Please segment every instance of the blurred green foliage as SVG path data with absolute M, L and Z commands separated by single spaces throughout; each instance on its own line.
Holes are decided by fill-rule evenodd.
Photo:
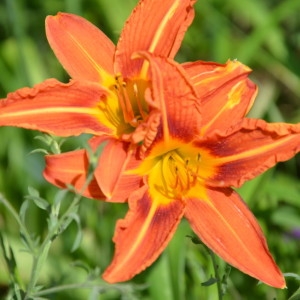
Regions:
M 281 121 L 294 123 L 300 120 L 300 1 L 290 0 L 207 0 L 196 3 L 196 17 L 187 34 L 176 60 L 181 61 L 206 60 L 224 62 L 228 59 L 237 59 L 253 69 L 252 78 L 261 90 L 249 115 L 275 122 Z M 117 41 L 124 22 L 137 2 L 136 0 L 54 0 L 50 1 L 30 0 L 8 0 L 0 2 L 0 97 L 4 98 L 7 93 L 23 86 L 31 86 L 47 78 L 54 77 L 66 82 L 69 78 L 56 59 L 47 43 L 44 31 L 44 20 L 47 15 L 63 11 L 79 14 L 101 28 L 113 41 Z M 46 299 L 153 299 L 157 300 L 206 299 L 217 299 L 216 285 L 206 287 L 200 284 L 208 281 L 214 273 L 210 258 L 203 246 L 194 244 L 185 236 L 193 234 L 184 220 L 168 248 L 154 265 L 128 283 L 114 286 L 105 285 L 98 275 L 91 286 L 54 294 Z M 239 191 L 262 225 L 272 253 L 284 273 L 300 274 L 300 155 L 276 167 L 244 185 Z M 54 242 L 38 283 L 48 288 L 83 282 L 87 275 L 98 269 L 102 271 L 109 263 L 113 253 L 112 237 L 116 220 L 123 217 L 127 209 L 126 205 L 111 204 L 83 199 L 79 211 L 81 222 L 82 240 L 77 250 L 71 252 L 79 228 L 73 224 Z M 30 186 L 39 191 L 42 197 L 53 203 L 58 191 L 42 178 L 43 154 L 30 152 L 43 146 L 41 141 L 33 138 L 40 133 L 13 128 L 1 128 L 0 167 L 0 193 L 19 211 Z M 257 285 L 257 281 L 232 268 L 228 281 L 225 299 L 287 299 L 299 288 L 300 278 L 292 275 L 286 278 L 288 289 L 279 290 L 263 285 Z M 4 244 L 9 244 L 14 252 L 20 278 L 25 286 L 28 281 L 31 262 L 28 255 L 21 251 L 23 247 L 19 235 L 19 227 L 12 215 L 0 203 L 0 232 L 5 237 Z M 30 201 L 27 218 L 28 228 L 38 236 L 43 236 L 47 227 L 46 213 Z M 0 251 L 0 299 L 4 294 L 10 277 L 2 254 Z M 83 145 L 87 137 L 69 139 L 62 149 L 66 150 Z M 226 264 L 219 260 L 220 273 L 225 273 Z M 70 203 L 73 195 L 68 195 L 63 202 Z

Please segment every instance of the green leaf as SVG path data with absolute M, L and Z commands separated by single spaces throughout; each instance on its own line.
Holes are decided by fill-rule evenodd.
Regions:
M 4 240 L 1 234 L 0 232 L 0 245 L 2 249 L 3 255 L 8 268 L 11 275 L 15 274 L 15 271 L 17 267 L 16 262 L 12 248 L 9 246 L 5 247 L 7 246 L 4 244 Z M 6 248 L 8 247 L 8 251 Z
M 56 194 L 52 206 L 51 204 L 51 208 L 48 220 L 48 227 L 49 231 L 53 231 L 52 230 L 57 224 L 61 206 L 61 202 L 65 199 L 65 197 L 68 192 L 67 190 L 59 190 Z
M 77 226 L 77 232 L 76 237 L 74 241 L 73 245 L 71 249 L 71 252 L 73 252 L 78 249 L 82 240 L 82 236 L 83 236 L 82 232 L 81 223 L 79 216 L 76 214 L 72 214 L 71 216 L 72 218 L 75 222 Z
M 171 273 L 172 291 L 173 289 L 174 300 L 179 300 L 185 298 L 186 287 L 185 280 L 186 255 L 187 244 L 190 242 L 186 238 L 186 233 L 190 231 L 188 222 L 184 221 L 179 224 L 174 236 L 170 242 L 166 250 L 166 255 L 167 253 Z
M 203 244 L 201 240 L 196 236 L 192 236 L 188 235 L 186 237 L 190 238 L 193 243 L 197 245 L 202 245 Z
M 0 232 L 0 249 L 2 249 L 2 252 L 8 269 L 11 282 L 11 284 L 13 287 L 14 294 L 12 298 L 15 299 L 25 299 L 21 296 L 25 294 L 21 288 L 22 283 L 19 275 L 18 272 L 17 264 L 13 250 L 10 245 L 5 245 L 5 243 L 2 235 Z
M 39 197 L 40 196 L 39 191 L 38 191 L 32 187 L 28 187 L 28 191 L 30 196 L 35 197 Z
M 284 228 L 289 229 L 296 227 L 299 227 L 300 221 L 300 219 L 299 210 L 292 207 L 287 206 L 283 206 L 278 209 L 272 213 L 271 218 L 272 222 L 277 225 Z
M 29 199 L 33 201 L 37 207 L 38 207 L 43 210 L 48 211 L 50 207 L 50 205 L 47 201 L 42 198 L 38 197 L 30 197 Z
M 48 211 L 50 207 L 50 204 L 44 199 L 39 196 L 39 192 L 35 189 L 31 187 L 28 187 L 29 195 L 25 197 L 25 198 L 33 201 L 37 207 L 38 207 L 44 210 Z
M 50 152 L 53 154 L 60 154 L 61 152 L 61 147 L 66 140 L 65 138 L 59 138 L 52 136 L 48 134 L 43 134 L 45 135 L 39 135 L 34 138 L 41 141 L 49 148 L 50 148 Z M 43 150 L 41 151 L 46 151 L 48 154 L 48 151 L 47 150 Z
M 38 148 L 34 150 L 29 153 L 30 154 L 41 153 L 45 155 L 49 155 L 49 152 L 47 150 L 40 148 Z
M 38 280 L 42 269 L 45 264 L 45 262 L 47 259 L 50 248 L 52 244 L 52 240 L 50 238 L 45 245 L 44 243 L 43 246 L 41 249 L 41 251 L 37 260 L 37 264 L 35 265 L 34 274 L 31 279 L 32 283 L 32 285 L 36 290 L 36 284 Z
M 151 297 L 151 299 L 160 300 L 173 300 L 174 298 L 173 289 L 172 291 L 171 272 L 167 254 L 165 253 L 164 252 L 155 264 L 151 271 L 150 275 L 147 281 L 149 284 L 149 290 Z
M 202 286 L 210 286 L 218 282 L 219 281 L 215 278 L 213 277 L 209 277 L 211 278 L 206 281 L 201 283 Z
M 73 263 L 72 261 L 72 266 L 85 270 L 88 275 L 91 271 L 90 267 L 86 262 L 80 261 L 74 261 Z
M 290 300 L 300 300 L 300 286 L 297 291 L 289 298 L 287 299 Z
M 299 199 L 300 195 L 300 191 L 299 180 L 296 178 L 292 176 L 288 176 L 288 175 L 277 172 L 275 176 L 270 180 L 269 180 L 267 188 L 268 195 L 272 196 L 281 201 L 284 201 L 299 208 L 300 208 L 300 203 Z
M 19 215 L 22 222 L 25 223 L 26 212 L 27 212 L 29 205 L 29 201 L 27 200 L 25 200 L 22 204 L 19 211 Z
M 231 270 L 231 266 L 227 265 L 226 264 L 225 271 L 225 272 L 223 276 L 222 277 L 222 281 L 221 279 L 223 294 L 225 294 L 227 292 L 228 288 L 228 281 Z
M 284 277 L 289 277 L 294 278 L 299 281 L 300 281 L 300 275 L 299 275 L 295 273 L 284 273 L 284 275 L 283 273 Z

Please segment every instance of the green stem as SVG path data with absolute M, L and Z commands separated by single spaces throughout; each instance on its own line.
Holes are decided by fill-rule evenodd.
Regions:
M 98 284 L 85 284 L 87 283 L 80 284 L 74 283 L 76 284 L 69 284 L 58 286 L 43 290 L 34 294 L 35 297 L 38 297 L 56 293 L 63 291 L 77 289 L 87 288 L 92 288 L 100 285 Z
M 69 222 L 70 215 L 79 204 L 80 200 L 81 200 L 83 191 L 87 188 L 93 177 L 93 171 L 88 176 L 86 181 L 80 193 L 76 194 L 72 202 L 68 208 L 64 213 L 59 219 L 57 223 L 47 235 L 45 239 L 40 247 L 38 252 L 33 258 L 33 263 L 31 275 L 26 294 L 24 300 L 30 299 L 34 291 L 33 291 L 40 274 L 42 264 L 46 259 L 51 246 L 52 242 L 57 234 L 57 233 L 61 227 Z
M 53 241 L 59 232 L 62 227 L 64 231 L 71 222 L 73 217 L 74 210 L 77 212 L 80 200 L 81 200 L 83 192 L 84 192 L 93 178 L 93 176 L 95 165 L 95 160 L 93 165 L 92 163 L 93 170 L 90 171 L 84 184 L 80 192 L 76 194 L 71 204 L 58 220 L 56 224 L 51 228 L 43 242 L 37 250 L 36 246 L 29 233 L 25 225 L 20 218 L 19 215 L 11 204 L 0 193 L 0 203 L 3 203 L 6 208 L 10 212 L 17 222 L 24 237 L 27 243 L 29 249 L 33 258 L 30 280 L 28 284 L 26 294 L 23 300 L 27 300 L 31 299 L 34 293 L 34 289 L 40 274 L 41 268 L 43 264 L 47 258 L 49 251 Z
M 87 282 L 80 284 L 77 283 L 73 284 L 68 284 L 54 287 L 40 291 L 34 294 L 35 297 L 38 297 L 52 294 L 57 293 L 63 291 L 77 289 L 88 289 L 96 287 L 103 289 L 112 288 L 112 286 L 107 285 L 109 284 L 102 283 L 104 284 L 94 283 L 85 283 Z M 118 288 L 115 284 L 114 287 L 115 288 L 119 289 Z
M 74 209 L 79 203 L 80 199 L 81 199 L 81 195 L 75 195 L 74 199 L 68 208 L 58 221 L 57 223 L 47 235 L 45 239 L 40 247 L 38 252 L 37 253 L 33 258 L 33 263 L 32 270 L 30 278 L 30 282 L 29 282 L 25 299 L 30 299 L 39 276 L 41 270 L 41 266 L 45 259 L 47 258 L 50 247 L 55 236 L 58 231 L 64 223 L 68 221 L 68 216 Z
M 218 292 L 218 299 L 221 300 L 222 300 L 223 296 L 222 286 L 221 279 L 219 275 L 219 268 L 217 262 L 216 257 L 213 251 L 208 248 L 207 249 L 211 257 L 214 270 L 214 275 L 216 279 L 217 288 Z
M 84 282 L 80 284 L 77 283 L 73 284 L 67 284 L 50 288 L 39 291 L 34 294 L 35 297 L 40 297 L 57 293 L 63 291 L 81 289 L 85 289 L 98 288 L 99 292 L 101 290 L 109 290 L 114 289 L 118 291 L 123 294 L 124 293 L 128 294 L 131 290 L 141 290 L 145 289 L 148 285 L 139 285 L 137 286 L 132 284 L 123 284 L 125 283 L 117 284 L 112 284 L 114 285 L 104 282 L 97 282 L 93 283 L 89 282 Z
M 34 252 L 35 250 L 34 244 L 28 231 L 25 225 L 21 220 L 19 216 L 19 215 L 14 208 L 7 199 L 4 198 L 2 194 L 0 194 L 0 203 L 2 202 L 7 209 L 15 219 L 17 222 L 20 228 L 20 230 L 24 236 L 31 252 Z

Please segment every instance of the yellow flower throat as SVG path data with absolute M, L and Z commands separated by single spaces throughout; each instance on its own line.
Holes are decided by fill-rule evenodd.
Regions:
M 204 157 L 206 160 L 207 154 L 205 151 L 200 153 L 200 149 L 191 144 L 186 144 L 178 139 L 170 139 L 168 143 L 162 141 L 154 146 L 151 152 L 142 162 L 138 168 L 129 172 L 131 174 L 135 174 L 148 177 L 149 191 L 153 197 L 159 198 L 163 201 L 169 201 L 175 198 L 182 198 L 201 180 L 208 175 L 209 177 L 211 170 L 205 170 Z
M 181 196 L 192 187 L 194 186 L 197 181 L 199 174 L 201 157 L 199 153 L 195 153 L 195 155 L 191 156 L 186 156 L 186 153 L 181 152 L 180 149 L 176 149 L 167 153 L 161 158 L 161 162 L 160 166 L 161 170 L 162 186 L 163 190 L 160 190 L 168 197 L 175 197 L 181 195 Z

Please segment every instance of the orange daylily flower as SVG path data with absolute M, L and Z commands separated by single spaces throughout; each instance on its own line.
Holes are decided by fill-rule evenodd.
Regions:
M 86 133 L 95 135 L 89 142 L 93 148 L 105 143 L 105 148 L 101 158 L 102 168 L 111 170 L 109 176 L 100 170 L 94 174 L 98 183 L 97 191 L 92 191 L 96 182 L 92 182 L 85 195 L 106 197 L 114 201 L 125 201 L 128 195 L 125 190 L 119 196 L 113 193 L 117 186 L 124 187 L 133 185 L 138 188 L 140 184 L 133 176 L 127 183 L 119 176 L 120 170 L 126 169 L 130 155 L 134 155 L 135 151 L 131 149 L 130 144 L 138 144 L 146 139 L 150 144 L 152 136 L 151 127 L 157 122 L 158 106 L 154 105 L 158 100 L 147 92 L 151 87 L 151 79 L 148 73 L 148 62 L 138 59 L 132 59 L 132 55 L 137 51 L 147 51 L 163 56 L 174 57 L 180 45 L 186 30 L 194 16 L 193 7 L 195 0 L 141 0 L 127 21 L 116 47 L 104 33 L 83 18 L 72 14 L 62 13 L 46 17 L 46 32 L 47 38 L 55 54 L 72 79 L 67 85 L 51 78 L 32 88 L 22 88 L 13 93 L 8 94 L 7 98 L 0 102 L 0 126 L 14 126 L 38 130 L 60 136 L 71 136 Z M 79 191 L 86 175 L 81 172 L 77 180 L 71 180 L 72 174 L 85 164 L 88 156 L 84 150 L 61 157 L 68 160 L 72 159 L 77 162 L 64 172 L 65 180 L 55 182 L 61 187 L 70 179 Z M 59 159 L 53 158 L 52 167 Z
M 238 187 L 245 181 L 253 178 L 274 165 L 278 162 L 287 160 L 300 151 L 300 124 L 268 123 L 262 120 L 250 119 L 245 117 L 252 104 L 256 91 L 255 85 L 245 78 L 251 70 L 237 62 L 230 62 L 224 67 L 203 63 L 197 63 L 200 72 L 195 73 L 187 66 L 183 67 L 171 61 L 166 64 L 167 59 L 143 53 L 150 63 L 153 81 L 163 100 L 162 121 L 158 128 L 156 139 L 147 151 L 145 158 L 138 167 L 126 173 L 142 177 L 145 184 L 129 196 L 130 209 L 124 220 L 118 221 L 114 238 L 116 248 L 113 260 L 102 276 L 109 282 L 117 282 L 127 280 L 146 268 L 158 257 L 172 237 L 181 218 L 185 217 L 189 222 L 193 230 L 205 244 L 226 261 L 237 268 L 269 285 L 279 288 L 285 287 L 284 277 L 272 258 L 262 231 L 254 216 L 233 188 Z M 241 70 L 237 77 L 236 69 Z
M 258 175 L 279 161 L 287 160 L 300 150 L 300 125 L 282 124 L 269 124 L 263 121 L 245 118 L 256 96 L 256 87 L 247 77 L 251 69 L 235 61 L 230 61 L 223 65 L 198 61 L 181 65 L 169 60 L 176 54 L 184 34 L 193 17 L 192 0 L 141 0 L 125 26 L 116 48 L 102 32 L 85 20 L 75 15 L 61 13 L 56 16 L 47 18 L 46 25 L 47 38 L 56 55 L 72 78 L 71 83 L 63 84 L 54 79 L 47 80 L 31 89 L 25 88 L 10 94 L 5 100 L 0 102 L 0 126 L 17 126 L 63 136 L 87 133 L 94 135 L 89 142 L 92 149 L 105 145 L 92 181 L 83 195 L 88 197 L 118 202 L 129 200 L 130 209 L 125 219 L 118 222 L 114 239 L 116 246 L 115 256 L 103 276 L 109 283 L 128 280 L 151 264 L 165 248 L 182 217 L 186 217 L 200 239 L 225 260 L 246 273 L 274 287 L 285 287 L 285 282 L 268 249 L 263 233 L 254 217 L 233 188 Z M 80 150 L 46 157 L 45 179 L 61 187 L 71 182 L 78 191 L 84 185 L 87 176 L 88 162 L 86 150 Z

